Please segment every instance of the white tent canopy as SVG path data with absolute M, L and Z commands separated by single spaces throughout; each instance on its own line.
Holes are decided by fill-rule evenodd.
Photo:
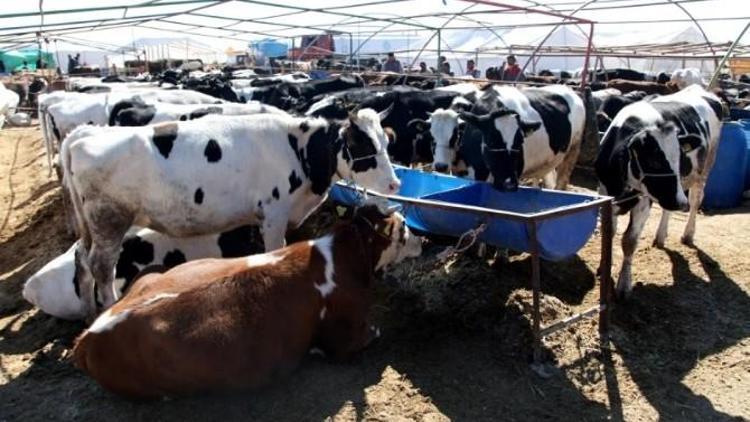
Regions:
M 734 40 L 750 19 L 747 0 L 376 0 L 320 0 L 312 4 L 289 0 L 104 0 L 95 2 L 80 0 L 43 0 L 38 2 L 6 2 L 0 9 L 0 49 L 10 49 L 37 42 L 39 38 L 50 40 L 78 37 L 116 45 L 131 44 L 135 39 L 174 37 L 176 33 L 217 52 L 224 51 L 227 47 L 245 49 L 249 40 L 273 37 L 290 41 L 301 36 L 331 31 L 337 34 L 337 52 L 349 53 L 349 44 L 360 53 L 383 53 L 390 50 L 402 51 L 405 59 L 413 59 L 422 48 L 425 61 L 434 60 L 438 54 L 437 31 L 441 33 L 440 53 L 459 62 L 478 54 L 481 66 L 497 65 L 513 45 L 537 45 L 551 32 L 544 45 L 582 47 L 586 45 L 591 22 L 595 22 L 594 47 L 664 43 L 672 40 L 698 42 L 725 42 Z M 540 68 L 573 68 L 582 65 L 581 57 L 544 57 L 535 65 Z M 662 66 L 645 60 L 638 63 L 644 66 Z M 620 59 L 607 59 L 604 65 L 611 66 Z M 722 53 L 707 50 L 706 55 L 718 56 Z

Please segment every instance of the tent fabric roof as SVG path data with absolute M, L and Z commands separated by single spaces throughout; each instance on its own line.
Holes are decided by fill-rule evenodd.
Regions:
M 464 33 L 467 40 L 460 44 L 477 49 L 485 45 L 535 44 L 562 23 L 571 30 L 564 32 L 577 46 L 588 34 L 588 21 L 596 22 L 594 45 L 632 45 L 647 41 L 670 41 L 662 36 L 690 26 L 698 41 L 732 41 L 750 19 L 747 0 L 353 0 L 319 0 L 313 3 L 290 0 L 99 0 L 95 2 L 82 0 L 42 0 L 38 2 L 6 2 L 0 9 L 0 49 L 11 49 L 37 42 L 37 32 L 48 38 L 80 37 L 96 31 L 96 39 L 122 43 L 122 35 L 108 38 L 108 34 L 125 33 L 128 39 L 179 33 L 210 45 L 222 42 L 221 51 L 230 43 L 247 45 L 249 39 L 299 37 L 303 35 L 332 32 L 357 40 L 357 45 L 370 38 L 430 38 L 439 28 L 443 34 Z M 551 38 L 546 44 L 569 41 Z

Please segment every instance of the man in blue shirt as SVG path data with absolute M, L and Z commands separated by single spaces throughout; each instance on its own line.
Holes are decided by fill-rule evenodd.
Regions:
M 393 51 L 387 54 L 387 59 L 383 66 L 383 71 L 386 71 L 398 73 L 402 73 L 402 66 L 400 61 L 396 60 Z

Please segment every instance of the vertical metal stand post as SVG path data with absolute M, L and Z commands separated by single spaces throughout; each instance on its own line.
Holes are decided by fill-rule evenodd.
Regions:
M 441 86 L 442 72 L 442 63 L 440 62 L 441 52 L 441 32 L 439 28 L 437 31 L 437 54 L 438 58 L 437 63 L 438 61 L 437 77 L 436 86 Z
M 613 236 L 613 220 L 614 218 L 612 201 L 608 201 L 600 207 L 601 213 L 601 230 L 602 236 L 601 253 L 601 257 L 599 269 L 600 285 L 600 304 L 599 321 L 600 345 L 603 346 L 608 343 L 609 327 L 611 313 L 613 294 L 613 281 L 611 275 Z
M 541 363 L 541 325 L 540 302 L 541 286 L 540 277 L 540 256 L 537 235 L 537 225 L 535 221 L 527 222 L 527 227 L 531 250 L 531 279 L 533 298 L 533 325 L 532 329 L 533 333 L 533 362 L 537 364 Z

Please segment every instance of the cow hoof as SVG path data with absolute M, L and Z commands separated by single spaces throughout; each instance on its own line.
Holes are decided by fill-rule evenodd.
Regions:
M 665 245 L 665 241 L 662 239 L 658 239 L 658 238 L 653 241 L 652 246 L 657 248 L 660 249 L 664 249 Z
M 692 237 L 684 236 L 681 239 L 681 243 L 682 243 L 687 246 L 691 246 L 690 247 L 694 246 L 694 242 Z

